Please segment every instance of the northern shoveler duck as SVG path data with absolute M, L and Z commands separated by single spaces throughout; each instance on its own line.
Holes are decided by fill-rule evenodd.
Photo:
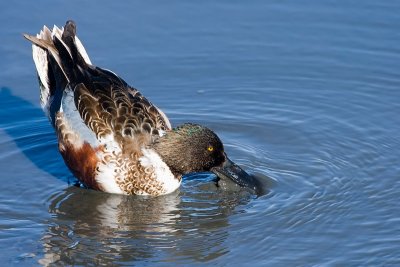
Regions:
M 59 150 L 66 164 L 72 172 L 86 187 L 106 192 L 123 194 L 156 195 L 167 194 L 177 189 L 180 185 L 182 176 L 188 173 L 209 171 L 214 172 L 219 178 L 229 178 L 240 185 L 253 187 L 253 178 L 227 157 L 222 142 L 212 130 L 200 125 L 187 123 L 173 129 L 169 120 L 161 110 L 150 102 L 136 89 L 130 86 L 121 78 L 111 71 L 95 66 L 91 62 L 80 40 L 76 35 L 76 24 L 72 21 L 67 21 L 66 25 L 61 29 L 56 26 L 50 31 L 46 26 L 35 36 L 24 34 L 25 38 L 32 42 L 33 58 L 38 75 L 41 105 L 57 134 Z

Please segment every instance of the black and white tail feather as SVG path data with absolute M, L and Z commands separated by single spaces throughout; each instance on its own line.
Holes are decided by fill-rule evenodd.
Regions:
M 92 65 L 91 61 L 84 47 L 78 37 L 73 32 L 73 46 L 68 46 L 65 41 L 68 37 L 67 32 L 64 33 L 64 27 L 58 28 L 55 24 L 51 31 L 46 25 L 35 37 L 24 33 L 25 38 L 32 42 L 32 53 L 37 72 L 40 85 L 40 99 L 41 107 L 54 125 L 54 118 L 51 109 L 52 106 L 60 106 L 52 102 L 57 101 L 56 98 L 60 101 L 63 91 L 69 82 L 69 73 L 67 73 L 68 68 L 65 65 L 66 60 L 61 58 L 61 53 L 68 54 L 68 56 L 71 60 L 70 65 L 73 61 L 73 54 L 71 51 L 70 47 L 74 47 L 78 50 L 74 54 L 87 65 Z M 73 21 L 68 21 L 66 25 L 74 25 Z M 51 61 L 55 61 L 57 68 L 53 67 L 55 66 Z M 54 76 L 58 74 L 58 78 Z

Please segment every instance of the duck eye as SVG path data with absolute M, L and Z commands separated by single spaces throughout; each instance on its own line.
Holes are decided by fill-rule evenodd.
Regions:
M 211 152 L 214 150 L 213 146 L 209 145 L 207 149 L 210 153 Z

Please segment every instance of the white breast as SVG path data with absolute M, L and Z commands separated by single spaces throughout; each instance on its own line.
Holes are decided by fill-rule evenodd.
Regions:
M 147 167 L 153 167 L 156 179 L 164 184 L 165 194 L 171 193 L 172 192 L 179 188 L 181 182 L 173 174 L 170 169 L 157 153 L 152 149 L 147 149 L 143 148 L 142 150 L 143 156 L 139 159 L 142 166 L 146 168 Z

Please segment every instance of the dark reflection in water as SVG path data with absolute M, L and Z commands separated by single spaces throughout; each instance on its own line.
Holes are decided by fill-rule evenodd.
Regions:
M 228 234 L 226 229 L 229 224 L 228 218 L 238 204 L 246 204 L 250 197 L 249 193 L 229 194 L 223 194 L 216 189 L 205 191 L 197 189 L 191 185 L 204 182 L 194 181 L 187 183 L 185 189 L 171 194 L 154 198 L 150 197 L 127 196 L 108 194 L 72 187 L 54 195 L 49 200 L 49 212 L 54 216 L 48 223 L 48 228 L 42 239 L 44 250 L 43 258 L 38 261 L 42 264 L 61 263 L 75 265 L 85 265 L 90 258 L 94 264 L 108 265 L 118 262 L 132 262 L 139 260 L 151 259 L 155 261 L 162 257 L 164 262 L 173 261 L 179 258 L 181 262 L 199 262 L 211 260 L 229 252 L 224 242 Z

